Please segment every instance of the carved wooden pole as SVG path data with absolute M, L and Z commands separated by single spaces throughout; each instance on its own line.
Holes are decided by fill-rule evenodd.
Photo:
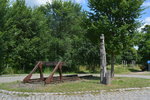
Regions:
M 100 79 L 100 83 L 101 83 L 105 84 L 106 78 L 106 71 L 107 73 L 106 64 L 106 54 L 104 40 L 104 35 L 103 33 L 100 37 L 100 68 L 101 66 L 100 70 L 101 68 L 100 74 L 101 78 Z

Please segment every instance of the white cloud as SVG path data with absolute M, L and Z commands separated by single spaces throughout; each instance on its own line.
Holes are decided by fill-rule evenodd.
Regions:
M 147 24 L 150 24 L 150 17 L 148 17 L 143 21 Z
M 46 2 L 51 3 L 53 1 L 51 0 L 25 0 L 27 5 L 30 6 L 34 7 L 32 6 L 38 6 L 44 4 L 48 3 Z
M 144 1 L 143 6 L 147 7 L 150 6 L 150 2 L 145 2 Z
M 53 1 L 51 0 L 37 0 L 36 1 L 39 5 L 44 4 L 48 3 L 46 2 L 50 3 Z M 30 1 L 32 0 L 30 0 L 28 0 Z M 34 1 L 36 0 L 33 0 Z
M 51 0 L 25 0 L 27 6 L 32 6 L 30 7 L 38 6 L 44 4 L 48 3 L 46 2 L 51 3 L 53 1 Z M 10 0 L 11 3 L 15 2 L 17 0 Z
M 26 0 L 26 4 L 29 6 L 38 6 L 44 4 L 48 3 L 46 2 L 50 3 L 53 1 L 51 0 Z M 84 1 L 86 0 L 69 0 L 71 1 L 82 4 L 87 2 Z M 70 1 L 68 0 L 63 0 L 66 1 Z
M 27 5 L 32 7 L 42 5 L 48 3 L 46 2 L 50 3 L 54 0 L 25 0 Z M 86 3 L 86 0 L 62 0 L 65 1 L 72 1 L 77 3 L 82 4 Z M 9 0 L 12 2 L 13 1 L 17 1 L 15 0 Z
M 143 27 L 144 28 L 146 25 L 150 25 L 150 17 L 146 17 L 143 21 L 143 25 L 137 30 L 140 31 L 141 31 Z
M 86 2 L 86 0 L 62 0 L 65 1 L 70 1 L 81 4 L 85 4 Z
M 75 2 L 80 3 L 85 3 L 85 0 L 75 0 Z

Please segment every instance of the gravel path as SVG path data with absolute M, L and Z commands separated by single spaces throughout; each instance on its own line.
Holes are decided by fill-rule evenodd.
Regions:
M 128 77 L 139 78 L 150 79 L 150 75 L 115 75 L 115 77 Z
M 0 76 L 0 83 L 3 83 L 17 81 L 22 81 L 25 77 L 27 74 L 22 74 L 20 75 L 4 75 Z M 34 74 L 32 77 L 35 78 L 40 76 L 38 74 Z
M 36 94 L 27 96 L 23 95 L 18 95 L 11 93 L 12 92 L 6 93 L 0 92 L 0 100 L 150 100 L 150 88 L 145 88 L 147 89 L 140 89 L 129 91 L 124 90 L 120 90 L 115 92 L 102 92 L 102 91 L 95 94 L 88 93 L 84 94 L 72 95 L 62 95 L 46 94 Z M 16 75 L 14 76 L 6 75 L 4 76 L 0 76 L 0 83 L 6 82 L 19 81 L 23 79 L 26 75 Z M 115 77 L 128 77 L 141 78 L 150 79 L 150 75 L 115 75 Z M 39 76 L 40 75 L 36 74 L 32 76 L 34 77 L 32 78 L 39 77 Z M 92 74 L 95 76 L 99 76 L 99 74 Z M 80 76 L 84 75 L 86 74 L 80 74 Z
M 17 81 L 22 81 L 23 79 L 27 74 L 23 74 L 19 75 L 12 75 L 14 76 L 8 75 L 4 75 L 0 76 L 0 83 L 3 83 Z M 115 77 L 127 77 L 140 78 L 150 79 L 150 75 L 138 75 L 130 74 L 132 75 L 128 74 L 130 75 L 115 75 Z M 34 74 L 33 73 L 32 78 L 37 78 L 41 76 L 38 74 Z M 78 74 L 79 76 L 90 75 L 92 75 L 90 74 Z M 99 74 L 92 74 L 94 76 L 99 76 Z M 43 75 L 47 77 L 48 75 L 49 74 L 45 74 Z M 57 76 L 59 75 L 54 75 Z

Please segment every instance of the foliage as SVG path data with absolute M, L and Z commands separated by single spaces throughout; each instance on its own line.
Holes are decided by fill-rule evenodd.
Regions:
M 136 19 L 139 17 L 142 10 L 141 5 L 143 4 L 144 0 L 89 0 L 89 7 L 91 8 L 91 12 L 89 12 L 89 19 L 87 20 L 88 28 L 89 33 L 88 31 L 87 37 L 92 40 L 95 44 L 99 43 L 99 37 L 102 33 L 103 34 L 105 35 L 106 51 L 108 55 L 111 55 L 112 75 L 113 73 L 113 71 L 115 56 L 116 55 L 120 54 L 122 50 L 127 49 L 133 46 L 133 42 L 132 39 L 134 36 L 136 29 L 138 26 L 139 25 Z M 133 6 L 130 6 L 131 5 Z
M 32 9 L 27 7 L 24 0 L 17 0 L 9 9 L 9 10 L 7 13 L 5 18 L 7 19 L 4 25 L 4 35 L 3 35 L 5 54 L 5 58 L 4 60 L 5 66 L 11 67 L 15 67 L 18 69 L 32 69 L 30 68 L 35 62 L 36 61 L 41 60 L 43 56 L 43 51 L 39 51 L 42 50 L 42 45 L 45 41 L 46 38 L 43 38 L 46 36 L 47 32 L 46 26 L 47 27 L 44 15 L 38 11 L 34 10 L 33 12 Z M 47 37 L 49 37 L 48 35 Z
M 138 61 L 138 57 L 137 50 L 136 49 L 132 47 L 132 48 L 127 49 L 129 50 L 124 50 L 121 55 L 121 59 L 122 58 L 121 60 L 124 60 L 127 61 L 128 64 L 131 64 L 133 60 L 134 61 Z
M 0 67 L 1 71 L 0 69 L 0 75 L 3 68 L 4 68 L 3 66 L 4 52 L 4 48 L 3 50 L 4 44 L 3 45 L 4 40 L 2 38 L 4 34 L 3 30 L 4 32 L 3 28 L 4 30 L 5 19 L 4 19 L 8 10 L 8 0 L 0 0 L 0 60 L 1 58 L 0 63 Z
M 140 58 L 140 63 L 146 66 L 148 65 L 146 64 L 149 59 L 150 61 L 150 25 L 146 25 L 143 29 L 143 32 L 138 36 L 142 39 L 140 39 L 138 47 L 139 47 L 138 52 L 139 56 L 141 59 Z
M 4 18 L 6 13 L 8 10 L 8 0 L 0 0 L 0 31 L 4 30 L 3 29 L 4 24 L 5 22 L 4 23 L 5 19 Z
M 50 47 L 51 48 L 48 53 L 50 55 L 47 55 L 47 59 L 54 61 L 62 60 L 66 62 L 69 66 L 68 67 L 69 70 L 76 70 L 75 65 L 78 65 L 78 61 L 77 63 L 78 57 L 78 51 L 81 47 L 81 45 L 80 45 L 83 41 L 84 35 L 83 37 L 84 30 L 81 25 L 82 24 L 82 20 L 85 16 L 85 13 L 81 11 L 81 6 L 78 4 L 72 3 L 71 1 L 65 2 L 64 2 L 60 0 L 54 0 L 51 5 L 49 3 L 39 8 L 45 15 L 47 19 L 48 27 L 52 29 L 51 33 L 52 37 L 52 41 Z
M 15 74 L 16 73 L 15 70 L 11 67 L 6 67 L 2 72 L 2 74 Z
M 117 61 L 119 62 L 123 59 L 130 61 L 137 58 L 137 51 L 133 48 L 135 33 L 138 23 L 136 19 L 139 17 L 140 13 L 143 9 L 140 7 L 144 0 L 118 0 L 120 1 L 112 0 L 89 0 L 89 6 L 91 9 L 90 13 L 85 12 L 80 5 L 70 1 L 54 0 L 50 3 L 33 8 L 26 6 L 25 0 L 17 0 L 11 4 L 9 0 L 0 0 L 0 64 L 0 73 L 3 72 L 7 73 L 8 71 L 15 70 L 12 72 L 20 72 L 23 70 L 25 72 L 30 71 L 34 66 L 37 61 L 57 61 L 61 60 L 67 63 L 68 66 L 64 66 L 63 70 L 67 72 L 74 71 L 78 71 L 80 66 L 86 66 L 90 70 L 94 72 L 96 70 L 96 66 L 99 66 L 99 60 L 100 56 L 99 51 L 99 37 L 102 33 L 105 34 L 106 45 L 108 64 L 110 64 L 112 57 L 116 56 Z M 140 40 L 142 40 L 139 45 L 139 53 L 143 62 L 145 62 L 148 57 L 149 53 L 148 49 L 149 44 L 147 36 L 141 35 Z M 145 35 L 149 33 L 145 27 Z M 146 54 L 142 54 L 143 51 Z M 139 43 L 137 42 L 136 45 Z
M 50 4 L 43 5 L 34 9 L 26 6 L 25 4 L 25 0 L 16 0 L 12 5 L 7 8 L 8 10 L 4 18 L 6 18 L 1 21 L 5 21 L 3 25 L 3 32 L 0 32 L 0 39 L 2 46 L 0 50 L 0 52 L 3 46 L 2 60 L 3 64 L 0 66 L 8 67 L 17 68 L 15 69 L 28 71 L 32 69 L 36 62 L 37 61 L 57 61 L 61 60 L 67 63 L 68 65 L 65 71 L 73 71 L 78 69 L 76 66 L 81 63 L 78 50 L 83 47 L 81 47 L 81 46 L 84 41 L 84 33 L 86 30 L 82 28 L 82 23 L 83 23 L 82 19 L 86 17 L 86 14 L 81 10 L 81 6 L 78 4 L 73 3 L 69 1 L 64 2 L 60 0 L 55 0 Z M 1 9 L 2 9 L 6 6 L 2 6 Z M 6 5 L 5 2 L 2 4 Z

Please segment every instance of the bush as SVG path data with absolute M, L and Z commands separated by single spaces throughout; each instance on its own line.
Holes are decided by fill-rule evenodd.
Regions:
M 15 72 L 13 68 L 11 67 L 7 67 L 3 69 L 5 70 L 2 71 L 2 74 L 14 74 Z

